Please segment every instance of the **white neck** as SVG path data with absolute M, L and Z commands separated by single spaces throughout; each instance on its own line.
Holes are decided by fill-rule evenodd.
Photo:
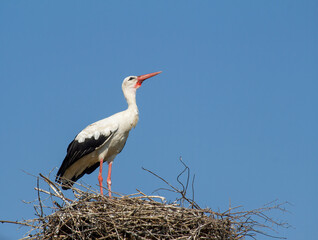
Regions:
M 126 88 L 122 90 L 124 91 L 123 92 L 126 100 L 128 104 L 128 109 L 136 109 L 138 110 L 136 103 L 136 89 L 134 88 Z
M 129 112 L 129 116 L 131 123 L 132 126 L 135 127 L 137 123 L 139 118 L 139 114 L 138 109 L 136 102 L 136 88 L 123 88 L 123 92 L 125 97 L 128 104 L 128 109 L 125 111 Z

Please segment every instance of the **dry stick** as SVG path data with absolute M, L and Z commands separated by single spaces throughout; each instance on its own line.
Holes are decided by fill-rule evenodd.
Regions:
M 40 196 L 39 185 L 39 177 L 37 177 L 37 184 L 38 192 L 37 190 L 39 204 L 41 213 L 40 218 L 40 219 L 42 223 L 44 233 L 45 235 L 46 230 L 45 221 L 43 217 L 43 210 L 42 201 Z
M 128 196 L 135 195 L 135 196 L 134 198 L 138 199 L 141 198 L 146 198 L 153 202 L 157 202 L 153 200 L 153 198 L 157 198 L 161 200 L 163 202 L 166 200 L 165 197 L 159 196 L 149 196 L 137 189 L 135 189 L 139 192 L 135 194 L 127 195 Z M 140 194 L 143 196 L 136 196 L 137 195 L 139 195 Z
M 35 186 L 34 190 L 44 193 L 50 196 L 54 196 L 55 197 L 60 198 L 60 196 L 54 193 L 41 189 L 40 189 L 36 187 Z
M 183 193 L 184 191 L 185 195 L 188 187 L 190 172 L 190 171 L 189 167 L 182 161 L 182 157 L 180 157 L 179 160 L 183 165 L 185 167 L 183 171 L 177 176 L 177 179 L 178 183 L 182 186 L 183 190 L 182 191 Z M 179 179 L 181 176 L 181 175 L 186 171 L 188 172 L 187 176 L 186 185 L 185 188 L 183 184 Z
M 155 202 L 153 199 L 142 192 L 140 190 L 136 189 L 138 192 L 146 198 L 153 202 Z
M 179 160 L 183 165 L 184 166 L 184 170 L 182 171 L 181 172 L 177 177 L 177 181 L 182 187 L 182 191 L 180 191 L 180 192 L 182 196 L 184 195 L 185 197 L 187 192 L 189 180 L 190 174 L 190 170 L 188 166 L 182 161 L 182 157 L 180 157 Z M 187 171 L 187 175 L 186 186 L 184 186 L 184 185 L 179 179 L 183 174 L 183 173 Z M 184 198 L 181 198 L 180 201 L 182 204 L 183 206 Z M 192 204 L 191 205 L 193 208 Z
M 194 203 L 195 201 L 195 193 L 194 195 L 195 191 L 194 193 L 194 188 L 195 174 L 193 175 L 192 184 L 192 199 Z M 193 204 L 192 207 L 193 209 Z
M 40 204 L 41 215 L 40 216 L 42 220 L 43 217 L 43 213 L 42 202 L 40 196 L 40 191 L 38 190 L 37 192 L 38 196 L 39 206 Z M 37 177 L 37 188 L 39 189 L 39 177 Z
M 64 196 L 60 189 L 58 188 L 57 187 L 53 182 L 44 176 L 40 173 L 39 175 L 44 179 L 51 188 L 58 196 L 61 199 L 68 205 L 70 205 L 69 201 L 70 202 L 71 202 L 73 201 L 69 199 L 64 197 Z
M 12 221 L 6 220 L 0 220 L 0 223 L 9 223 L 13 224 L 22 225 L 30 227 L 37 228 L 37 226 L 36 225 L 32 225 L 25 222 Z
M 184 192 L 183 192 L 171 185 L 171 184 L 161 177 L 153 172 L 143 167 L 142 168 L 142 169 L 150 173 L 158 178 L 168 185 L 176 192 L 180 194 L 181 194 L 182 198 L 186 200 L 186 201 L 192 205 L 197 209 L 201 209 L 195 202 L 190 199 L 187 198 L 184 194 Z

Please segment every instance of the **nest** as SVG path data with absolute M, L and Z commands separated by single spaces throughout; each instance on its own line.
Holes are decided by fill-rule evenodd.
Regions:
M 128 196 L 112 198 L 113 199 L 94 194 L 87 194 L 85 197 L 65 207 L 46 217 L 42 226 L 43 231 L 34 237 L 37 239 L 199 239 L 235 239 L 235 233 L 231 227 L 231 223 L 226 219 L 222 220 L 213 218 L 213 213 L 209 210 L 188 209 L 170 204 L 164 204 L 153 200 L 156 196 L 146 196 L 147 200 L 143 199 L 145 196 Z
M 240 207 L 232 208 L 222 213 L 213 211 L 209 209 L 201 209 L 193 200 L 186 197 L 187 181 L 186 188 L 179 180 L 180 174 L 177 180 L 182 186 L 182 190 L 177 189 L 155 174 L 181 196 L 174 203 L 167 203 L 163 196 L 148 196 L 140 191 L 136 194 L 109 198 L 101 195 L 90 187 L 81 185 L 84 191 L 76 187 L 72 188 L 75 200 L 68 199 L 63 194 L 59 187 L 48 178 L 40 174 L 37 178 L 37 185 L 36 189 L 38 197 L 34 206 L 38 218 L 21 221 L 12 221 L 0 220 L 3 223 L 12 223 L 30 227 L 30 230 L 23 239 L 57 239 L 61 240 L 86 239 L 202 239 L 235 240 L 247 237 L 255 238 L 257 233 L 272 236 L 261 229 L 268 229 L 273 230 L 273 226 L 289 227 L 288 223 L 280 223 L 267 216 L 265 213 L 270 210 L 287 211 L 282 207 L 285 203 L 278 204 L 274 202 L 259 209 L 248 211 L 239 211 Z M 44 190 L 39 187 L 39 179 L 45 181 L 50 189 Z

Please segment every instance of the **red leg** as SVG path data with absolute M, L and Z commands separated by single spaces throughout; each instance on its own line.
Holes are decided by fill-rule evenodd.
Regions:
M 114 162 L 110 162 L 108 166 L 108 171 L 107 184 L 109 192 L 109 197 L 111 197 L 111 175 L 112 163 Z
M 103 195 L 103 186 L 102 184 L 103 180 L 102 173 L 103 163 L 103 159 L 100 159 L 100 168 L 99 172 L 98 179 L 99 182 L 101 195 Z

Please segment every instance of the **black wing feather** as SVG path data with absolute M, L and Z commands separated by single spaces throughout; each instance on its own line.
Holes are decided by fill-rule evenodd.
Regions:
M 93 165 L 85 169 L 81 174 L 76 177 L 74 176 L 71 180 L 71 182 L 75 182 L 79 179 L 84 175 L 87 174 L 91 174 L 94 170 L 100 166 L 100 163 L 98 162 Z M 64 186 L 62 188 L 65 190 L 69 188 Z M 70 183 L 65 184 L 68 185 L 70 185 Z
M 98 139 L 95 139 L 93 135 L 91 138 L 86 138 L 84 142 L 81 142 L 81 143 L 74 139 L 69 145 L 67 149 L 67 153 L 65 158 L 59 170 L 58 171 L 56 179 L 57 182 L 61 183 L 60 179 L 68 168 L 77 161 L 86 155 L 87 155 L 95 150 L 99 147 L 104 144 L 107 139 L 113 135 L 111 134 L 107 136 L 102 134 L 101 134 Z M 75 179 L 71 179 L 72 181 L 76 181 L 86 173 L 90 173 L 98 167 L 98 164 L 97 166 L 93 165 L 85 171 Z

